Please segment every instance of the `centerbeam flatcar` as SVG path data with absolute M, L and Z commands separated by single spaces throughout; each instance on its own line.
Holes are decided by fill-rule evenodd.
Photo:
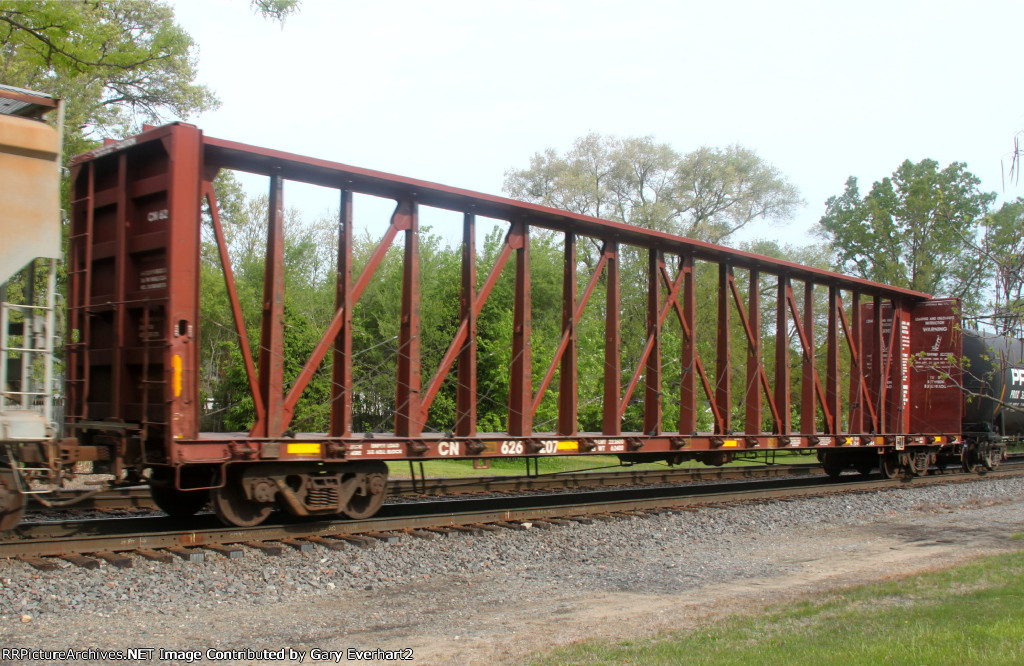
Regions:
M 970 470 L 997 466 L 1009 440 L 1020 437 L 1024 382 L 1019 341 L 995 341 L 962 329 L 957 302 L 647 229 L 303 156 L 207 137 L 195 126 L 176 122 L 80 155 L 72 163 L 66 347 L 66 438 L 37 443 L 12 442 L 8 476 L 21 477 L 27 465 L 63 469 L 82 460 L 124 482 L 148 481 L 157 504 L 171 515 L 192 515 L 209 502 L 224 523 L 256 525 L 277 507 L 298 515 L 372 516 L 386 496 L 388 461 L 614 454 L 625 462 L 644 460 L 727 462 L 736 456 L 783 451 L 816 452 L 827 472 L 837 475 L 847 468 L 922 475 L 935 462 L 959 461 Z M 295 380 L 284 381 L 284 185 L 289 180 L 337 189 L 339 238 L 335 314 Z M 256 415 L 248 433 L 201 433 L 199 389 L 199 245 L 206 207 L 217 243 Z M 402 247 L 400 323 L 392 432 L 353 433 L 353 309 L 396 238 Z M 267 176 L 269 201 L 261 335 L 255 349 L 247 337 L 212 181 L 224 168 Z M 420 295 L 419 214 L 425 207 L 459 212 L 463 217 L 462 282 L 458 328 L 437 368 L 422 364 Z M 476 417 L 478 316 L 506 264 L 515 272 L 506 428 L 501 432 L 479 432 Z M 535 375 L 531 353 L 531 231 L 561 233 L 565 247 L 562 344 Z M 579 431 L 577 324 L 587 306 L 605 308 L 605 334 L 601 431 Z M 622 355 L 621 253 L 627 247 L 646 255 L 646 340 L 639 360 Z M 395 211 L 380 223 L 381 243 L 358 275 L 353 270 L 353 196 L 389 199 Z M 295 405 L 314 374 L 330 366 L 330 431 L 323 433 L 291 433 Z M 716 272 L 714 367 L 705 366 L 696 340 L 698 271 Z M 478 217 L 506 222 L 508 230 L 494 264 L 483 281 L 478 280 L 475 234 Z M 449 375 L 457 382 L 455 421 L 450 432 L 428 432 L 425 427 L 434 400 Z M 666 424 L 663 356 L 679 359 L 678 419 Z M 550 432 L 536 429 L 533 417 L 557 374 L 558 423 Z M 577 244 L 583 241 L 601 248 L 591 275 L 578 275 Z M 670 316 L 682 332 L 682 349 L 662 349 L 661 333 Z M 763 334 L 761 292 L 773 291 L 775 332 Z M 642 404 L 642 430 L 623 430 L 626 408 Z M 597 282 L 603 282 L 604 303 L 589 303 Z M 711 431 L 697 432 L 701 414 L 710 413 Z M 738 323 L 745 337 L 739 346 L 728 331 Z M 775 364 L 770 369 L 764 357 L 772 346 Z M 756 288 L 741 289 L 736 273 Z M 983 359 L 993 344 L 1004 352 Z M 747 377 L 735 390 L 733 374 Z

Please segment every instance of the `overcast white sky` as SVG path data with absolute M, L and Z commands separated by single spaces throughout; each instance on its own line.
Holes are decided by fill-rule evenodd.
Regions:
M 1002 185 L 1001 160 L 1008 166 L 1014 132 L 1024 129 L 1024 43 L 1020 31 L 1024 3 L 1017 1 L 938 2 L 862 1 L 858 2 L 656 1 L 391 1 L 303 0 L 302 10 L 282 27 L 253 15 L 246 0 L 174 0 L 178 21 L 198 42 L 200 79 L 222 99 L 221 109 L 190 120 L 210 135 L 499 195 L 506 169 L 526 166 L 530 155 L 549 146 L 564 152 L 576 138 L 592 131 L 624 137 L 650 135 L 682 152 L 736 142 L 754 149 L 797 184 L 807 204 L 787 227 L 759 227 L 757 235 L 799 244 L 823 212 L 826 198 L 841 193 L 848 175 L 859 177 L 862 194 L 906 160 L 963 161 L 1001 201 L 1024 195 L 1024 186 Z M 324 208 L 335 205 L 333 196 L 307 205 Z

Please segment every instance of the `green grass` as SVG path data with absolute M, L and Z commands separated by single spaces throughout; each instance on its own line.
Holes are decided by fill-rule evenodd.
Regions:
M 474 469 L 472 460 L 433 460 L 423 461 L 423 470 L 426 478 L 482 476 L 526 475 L 526 458 L 492 458 L 488 469 Z M 597 469 L 608 470 L 621 466 L 617 457 L 613 455 L 578 455 L 574 456 L 545 456 L 537 458 L 539 473 L 544 474 Z M 778 454 L 775 458 L 776 464 L 814 463 L 817 459 L 812 455 L 801 455 L 789 452 Z M 392 478 L 409 478 L 409 463 L 405 461 L 399 462 L 388 462 L 389 474 Z M 637 470 L 664 469 L 668 466 L 664 463 L 644 463 L 632 465 L 628 468 Z M 737 460 L 726 466 L 733 466 L 763 464 L 763 460 Z M 702 463 L 695 461 L 687 461 L 676 467 L 689 468 L 707 467 Z M 419 475 L 419 463 L 415 463 L 416 474 Z
M 1007 665 L 1024 663 L 1024 552 L 980 559 L 965 566 L 884 583 L 867 585 L 808 601 L 769 608 L 758 616 L 732 617 L 688 632 L 631 641 L 581 643 L 537 658 L 534 664 L 828 664 L 847 666 L 886 664 L 928 665 L 961 664 Z

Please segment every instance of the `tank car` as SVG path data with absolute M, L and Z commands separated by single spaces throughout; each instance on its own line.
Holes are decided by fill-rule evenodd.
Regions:
M 964 404 L 961 433 L 965 443 L 963 457 L 964 469 L 991 468 L 1004 457 L 1007 445 L 1024 441 L 1024 340 L 1004 336 L 986 335 L 979 331 L 967 329 L 963 330 L 963 380 Z

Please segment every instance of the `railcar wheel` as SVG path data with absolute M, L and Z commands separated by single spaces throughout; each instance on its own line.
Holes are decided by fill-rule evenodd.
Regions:
M 833 452 L 823 451 L 820 455 L 820 462 L 825 473 L 831 478 L 838 479 L 842 474 L 847 465 L 844 457 Z
M 862 476 L 866 476 L 870 475 L 877 465 L 869 458 L 862 458 L 855 462 L 854 466 L 857 472 Z
M 150 494 L 157 507 L 169 516 L 176 518 L 185 518 L 193 516 L 205 507 L 209 502 L 209 491 L 205 489 L 199 490 L 182 490 L 175 488 L 173 473 L 153 470 L 150 480 Z M 208 485 L 195 478 L 195 485 Z
M 217 516 L 224 524 L 245 527 L 250 527 L 260 524 L 269 516 L 275 505 L 271 503 L 259 502 L 248 498 L 241 484 L 241 475 L 229 475 L 222 487 L 211 490 L 210 495 L 213 508 Z
M 209 491 L 205 490 L 185 491 L 166 486 L 150 485 L 151 497 L 158 508 L 169 516 L 176 518 L 184 518 L 193 516 L 205 507 L 209 501 Z
M 365 484 L 355 492 L 348 502 L 343 513 L 351 519 L 364 519 L 372 516 L 379 510 L 386 496 L 387 479 L 386 474 L 386 466 L 384 472 L 367 474 Z
M 896 478 L 899 473 L 899 466 L 898 457 L 894 454 L 883 454 L 879 456 L 879 468 L 883 477 L 889 479 Z
M 983 442 L 978 442 L 972 441 L 964 445 L 961 455 L 961 466 L 963 470 L 968 473 L 976 473 L 983 474 L 987 471 L 992 469 L 992 460 L 988 445 Z
M 0 532 L 4 532 L 14 528 L 21 522 L 24 511 L 24 496 L 18 487 L 14 472 L 11 468 L 0 469 Z

